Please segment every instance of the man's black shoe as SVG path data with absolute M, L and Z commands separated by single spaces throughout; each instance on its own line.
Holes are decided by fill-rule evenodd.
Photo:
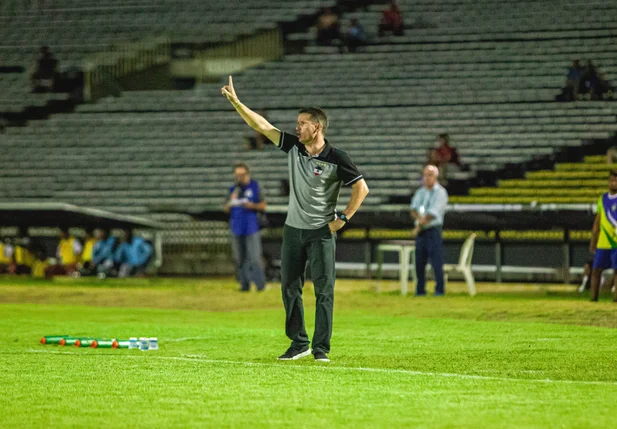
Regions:
M 315 361 L 322 362 L 330 362 L 329 358 L 327 356 L 324 352 L 319 351 L 315 351 L 314 354 Z
M 290 347 L 284 354 L 278 357 L 278 360 L 296 360 L 309 355 L 310 351 L 308 347 L 305 347 L 301 349 L 297 349 Z

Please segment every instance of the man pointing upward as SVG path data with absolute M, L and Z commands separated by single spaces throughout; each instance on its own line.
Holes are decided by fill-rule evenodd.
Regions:
M 328 126 L 327 114 L 318 107 L 303 108 L 299 111 L 295 135 L 281 132 L 262 117 L 241 103 L 236 94 L 231 75 L 228 84 L 220 90 L 248 125 L 265 136 L 288 155 L 290 191 L 289 207 L 283 233 L 281 259 L 282 296 L 286 314 L 286 333 L 291 341 L 291 347 L 278 359 L 283 360 L 294 360 L 310 355 L 309 339 L 305 329 L 302 293 L 306 264 L 308 260 L 315 289 L 316 301 L 315 330 L 312 340 L 312 350 L 315 360 L 328 362 L 332 324 L 335 275 L 335 244 L 336 232 L 349 222 L 361 205 L 369 191 L 365 180 L 347 153 L 330 145 L 325 136 Z M 352 186 L 352 196 L 346 208 L 340 214 L 335 211 L 341 185 Z

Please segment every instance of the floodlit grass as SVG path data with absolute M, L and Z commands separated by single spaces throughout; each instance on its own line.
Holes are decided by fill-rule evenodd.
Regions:
M 479 296 L 467 297 L 461 285 L 449 285 L 449 297 L 398 297 L 395 282 L 386 283 L 382 295 L 373 294 L 370 281 L 341 281 L 337 284 L 335 321 L 330 364 L 316 363 L 310 357 L 294 362 L 278 362 L 275 358 L 289 346 L 283 330 L 284 311 L 276 286 L 263 293 L 239 294 L 232 281 L 179 279 L 37 282 L 9 279 L 0 281 L 0 427 L 306 427 L 432 427 L 603 427 L 614 427 L 612 407 L 617 401 L 617 305 L 607 301 L 590 303 L 574 292 L 575 287 L 497 286 L 479 285 Z M 158 336 L 161 350 L 157 352 L 42 346 L 37 341 L 45 334 L 66 334 L 113 338 Z M 307 322 L 311 333 L 314 304 L 312 287 L 306 285 Z

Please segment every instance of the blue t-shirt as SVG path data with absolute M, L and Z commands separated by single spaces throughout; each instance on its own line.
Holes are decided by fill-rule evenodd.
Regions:
M 259 227 L 258 216 L 256 211 L 242 207 L 243 203 L 248 202 L 257 203 L 261 201 L 261 194 L 259 185 L 257 181 L 251 180 L 249 184 L 244 186 L 233 185 L 229 190 L 230 196 L 237 188 L 238 192 L 237 200 L 232 200 L 232 206 L 230 212 L 230 220 L 231 230 L 234 235 L 249 235 L 259 232 Z
M 98 265 L 108 259 L 113 258 L 114 250 L 116 246 L 116 239 L 114 236 L 110 236 L 105 240 L 100 240 L 96 242 L 93 248 L 93 256 L 92 261 L 94 265 Z

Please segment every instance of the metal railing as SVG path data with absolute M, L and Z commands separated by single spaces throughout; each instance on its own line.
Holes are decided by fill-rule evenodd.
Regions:
M 83 61 L 84 79 L 84 100 L 89 101 L 95 100 L 104 94 L 104 88 L 117 81 L 121 77 L 140 72 L 155 66 L 169 63 L 171 58 L 170 38 L 167 34 L 158 36 L 146 38 L 135 42 L 128 42 L 111 45 L 107 50 L 86 56 Z
M 260 57 L 269 60 L 277 59 L 283 54 L 283 43 L 281 29 L 275 28 L 276 29 L 265 30 L 259 33 L 227 43 L 213 47 L 202 52 L 199 57 L 204 60 L 212 58 L 230 58 L 253 57 Z
M 242 68 L 250 67 L 263 62 L 276 60 L 282 57 L 284 51 L 283 36 L 280 28 L 275 28 L 262 31 L 256 34 L 234 40 L 234 41 L 208 48 L 196 55 L 196 58 L 201 65 L 201 69 L 197 77 L 199 82 L 207 80 L 209 64 L 219 64 L 229 62 L 235 62 L 239 61 L 243 62 Z

